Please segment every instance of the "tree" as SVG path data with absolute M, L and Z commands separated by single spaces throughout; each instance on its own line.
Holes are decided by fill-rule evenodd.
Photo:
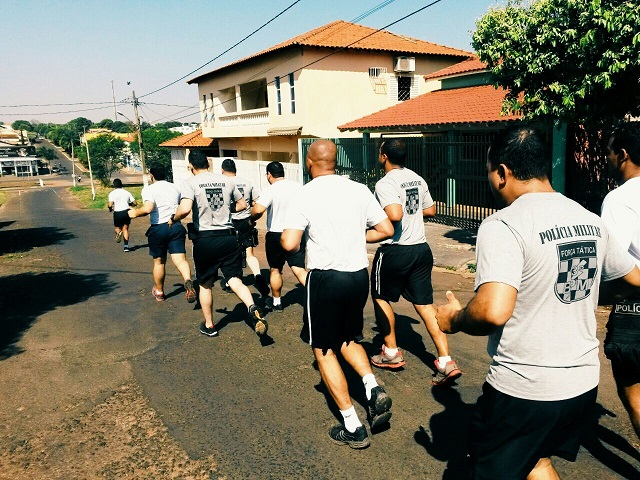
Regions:
M 97 123 L 96 126 L 98 128 L 103 128 L 112 129 L 112 127 L 114 123 L 114 121 L 108 118 L 106 118 Z
M 520 0 L 508 2 L 506 6 L 492 9 L 478 21 L 472 44 L 480 59 L 487 64 L 495 76 L 497 84 L 508 90 L 504 109 L 521 112 L 527 119 L 550 118 L 583 125 L 608 123 L 629 115 L 637 116 L 640 112 L 640 4 L 636 1 L 610 0 L 541 0 L 525 4 Z
M 26 131 L 33 131 L 33 127 L 31 123 L 25 120 L 17 120 L 13 122 L 12 127 L 14 130 L 19 131 L 25 130 Z
M 159 144 L 181 135 L 179 133 L 171 131 L 165 128 L 150 128 L 142 131 L 146 167 L 149 168 L 156 164 L 160 164 L 164 166 L 167 173 L 167 179 L 172 180 L 172 170 L 170 150 L 164 147 L 159 147 Z M 131 142 L 130 146 L 131 150 L 135 152 L 139 151 L 139 143 L 137 137 L 135 141 Z
M 89 150 L 93 175 L 105 186 L 110 185 L 112 173 L 123 167 L 122 161 L 123 151 L 125 144 L 123 141 L 109 134 L 102 134 L 93 139 L 88 141 Z M 79 158 L 84 165 L 88 165 L 86 149 L 81 148 L 77 150 Z
M 122 133 L 128 133 L 133 131 L 133 128 L 128 124 L 124 122 L 118 121 L 114 121 L 112 125 L 111 124 L 111 129 L 113 132 Z
M 41 157 L 49 161 L 55 160 L 57 157 L 55 152 L 53 149 L 46 147 L 40 147 L 36 149 L 36 155 Z

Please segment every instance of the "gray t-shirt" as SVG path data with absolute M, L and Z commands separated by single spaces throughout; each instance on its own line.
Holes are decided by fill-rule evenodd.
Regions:
M 251 182 L 243 177 L 233 176 L 232 178 L 241 194 L 242 194 L 247 204 L 247 208 L 241 211 L 232 214 L 232 220 L 240 220 L 248 218 L 251 216 L 251 211 L 252 203 L 258 198 L 260 194 L 257 188 L 255 188 Z
M 414 245 L 426 242 L 424 222 L 422 210 L 431 207 L 434 203 L 425 180 L 413 171 L 407 168 L 398 168 L 390 171 L 380 180 L 375 185 L 375 196 L 383 208 L 393 204 L 400 204 L 404 210 L 402 220 L 394 225 L 395 229 L 393 237 L 380 243 L 389 243 L 403 245 Z
M 492 361 L 486 381 L 499 391 L 518 398 L 542 401 L 551 401 L 573 398 L 597 386 L 599 378 L 598 344 L 595 315 L 600 281 L 622 277 L 633 269 L 634 262 L 609 235 L 600 218 L 559 193 L 530 193 L 523 195 L 510 205 L 485 219 L 479 229 L 477 243 L 476 289 L 486 282 L 498 282 L 513 286 L 518 292 L 514 313 L 503 327 L 489 336 L 487 349 Z
M 154 203 L 154 208 L 150 214 L 150 224 L 153 225 L 167 223 L 172 215 L 176 212 L 180 199 L 180 192 L 174 184 L 161 179 L 143 188 L 141 194 L 143 203 L 149 201 Z
M 233 229 L 231 219 L 231 205 L 239 200 L 242 196 L 233 179 L 223 175 L 204 172 L 190 178 L 183 183 L 181 193 L 183 198 L 193 199 L 193 220 L 195 227 L 198 231 Z

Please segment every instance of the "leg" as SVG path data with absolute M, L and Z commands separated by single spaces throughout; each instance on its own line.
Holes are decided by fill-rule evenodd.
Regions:
M 129 239 L 129 229 L 127 224 L 124 224 L 122 227 L 122 232 L 125 243 L 128 243 Z
M 171 253 L 171 259 L 173 263 L 176 267 L 181 275 L 184 281 L 191 279 L 191 274 L 189 262 L 187 261 L 185 253 Z
M 438 357 L 449 356 L 449 351 L 447 335 L 439 329 L 435 315 L 435 308 L 431 305 L 413 305 L 416 311 L 423 321 L 433 341 L 437 351 Z
M 246 262 L 254 277 L 261 274 L 259 262 L 257 258 L 253 252 L 253 247 L 246 247 Z
M 229 286 L 239 299 L 248 307 L 254 305 L 253 297 L 248 287 L 237 277 L 232 277 L 227 280 Z
M 273 297 L 280 297 L 283 284 L 282 275 L 281 269 L 275 268 L 270 268 L 270 284 Z
M 376 323 L 382 330 L 385 333 L 384 338 L 384 343 L 387 348 L 397 348 L 397 345 L 395 331 L 395 316 L 390 303 L 384 300 L 376 298 L 374 301 L 374 308 Z
M 526 476 L 527 480 L 560 480 L 560 478 L 553 466 L 549 458 L 541 458 L 537 463 L 531 472 Z
M 200 303 L 204 318 L 206 328 L 213 328 L 214 324 L 212 320 L 212 309 L 213 299 L 211 283 L 206 286 L 199 285 L 199 295 Z
M 640 438 L 640 383 L 635 383 L 631 380 L 620 375 L 616 375 L 616 371 L 614 368 L 614 377 L 616 384 L 619 398 L 620 398 L 630 418 L 632 424 L 637 436 Z
M 153 275 L 155 287 L 158 291 L 163 291 L 163 287 L 165 278 L 165 270 L 166 256 L 161 257 L 154 257 L 153 262 Z
M 365 375 L 373 373 L 371 367 L 368 357 L 363 347 L 359 343 L 351 342 L 348 344 L 344 343 L 341 348 L 341 353 L 347 362 L 356 372 L 360 377 L 364 377 Z
M 341 368 L 337 357 L 333 351 L 329 349 L 324 355 L 321 349 L 314 348 L 313 350 L 323 382 L 324 382 L 331 396 L 340 410 L 347 410 L 353 406 L 349 393 L 346 378 Z
M 295 266 L 291 266 L 290 268 L 298 280 L 298 281 L 302 286 L 306 286 L 306 282 L 307 270 L 303 268 Z

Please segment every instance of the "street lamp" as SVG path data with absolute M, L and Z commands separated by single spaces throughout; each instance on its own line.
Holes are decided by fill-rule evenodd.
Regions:
M 87 158 L 90 176 L 91 189 L 92 193 L 92 200 L 95 200 L 96 196 L 94 183 L 93 180 L 91 163 L 90 159 L 88 142 L 86 136 L 86 127 L 83 127 L 84 135 L 84 139 L 86 148 Z
M 136 124 L 137 128 L 139 144 L 139 152 L 141 163 L 142 171 L 142 175 L 143 185 L 146 186 L 148 185 L 148 181 L 146 173 L 146 167 L 143 150 L 143 141 L 140 121 L 140 117 L 137 114 L 137 109 L 136 112 L 136 121 L 135 123 L 127 117 L 123 112 L 117 111 L 117 114 L 120 115 L 126 119 L 132 124 Z

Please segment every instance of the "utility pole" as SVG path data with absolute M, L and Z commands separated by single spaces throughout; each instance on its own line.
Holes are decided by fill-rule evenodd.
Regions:
M 88 165 L 89 169 L 92 195 L 92 199 L 95 200 L 96 195 L 95 190 L 95 188 L 93 180 L 91 164 L 89 152 L 88 142 L 86 138 L 86 127 L 83 127 L 84 133 L 84 137 L 86 149 Z
M 76 185 L 75 169 L 74 150 L 74 146 L 73 139 L 71 139 L 71 147 L 72 151 L 71 153 L 72 171 L 73 187 L 77 186 Z
M 145 161 L 143 149 L 143 139 L 141 127 L 140 118 L 138 112 L 138 99 L 136 98 L 135 91 L 132 91 L 134 113 L 138 131 L 139 149 L 139 153 L 141 162 L 143 182 L 144 187 L 148 185 L 148 181 Z
M 117 121 L 117 115 L 116 104 L 114 86 L 114 82 L 113 80 L 111 81 L 112 89 L 113 102 L 114 112 L 114 122 Z

